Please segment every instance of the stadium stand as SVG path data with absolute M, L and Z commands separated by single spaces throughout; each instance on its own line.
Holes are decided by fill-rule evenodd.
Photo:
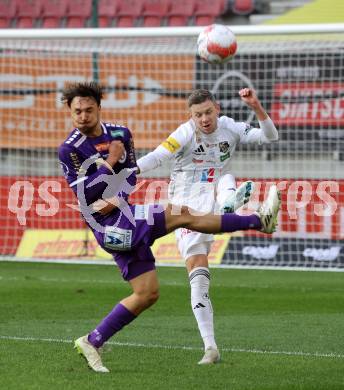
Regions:
M 254 12 L 255 8 L 255 0 L 232 0 L 229 2 L 230 10 L 236 15 L 248 15 Z
M 10 28 L 13 21 L 16 15 L 17 9 L 17 4 L 15 1 L 9 0 L 0 0 L 0 28 Z
M 247 24 L 258 24 L 281 15 L 310 2 L 310 0 L 217 0 L 211 1 L 203 0 L 98 0 L 98 27 L 105 27 L 174 26 L 193 25 L 200 26 L 214 23 L 221 23 L 230 25 Z M 0 28 L 49 28 L 66 27 L 73 28 L 92 27 L 92 0 L 0 0 Z
M 67 14 L 68 6 L 68 0 L 44 0 L 43 2 L 42 19 L 42 23 L 41 27 L 46 28 L 57 28 L 63 26 L 64 20 Z
M 190 0 L 186 2 L 183 0 L 174 0 L 171 5 L 171 7 L 168 14 L 167 23 L 170 26 L 185 26 L 191 24 L 190 21 L 194 13 L 195 8 L 196 4 L 196 0 Z
M 66 27 L 71 28 L 78 28 L 87 27 L 88 20 L 92 17 L 92 0 L 74 0 L 69 2 L 67 14 Z
M 134 27 L 138 25 L 139 19 L 142 14 L 143 8 L 143 0 L 121 0 L 119 4 L 119 8 L 117 14 L 117 22 L 116 27 Z
M 158 27 L 164 24 L 165 18 L 167 17 L 171 2 L 170 0 L 145 0 L 143 8 L 143 27 Z
M 113 22 L 116 18 L 119 7 L 119 1 L 113 0 L 99 0 L 98 7 L 98 26 L 101 27 L 112 27 Z
M 205 26 L 214 23 L 217 17 L 219 17 L 223 11 L 223 0 L 213 0 L 211 3 L 207 0 L 197 0 L 196 4 L 195 13 L 195 25 L 200 26 Z
M 42 11 L 42 5 L 43 5 L 41 0 L 16 0 L 17 4 L 17 13 L 16 28 L 29 28 L 38 27 Z

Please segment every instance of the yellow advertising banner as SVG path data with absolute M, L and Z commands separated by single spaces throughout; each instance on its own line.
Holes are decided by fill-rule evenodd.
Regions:
M 84 229 L 27 229 L 24 233 L 15 255 L 20 258 L 64 259 L 77 259 L 108 260 L 112 259 L 111 255 L 104 251 L 98 244 L 90 230 Z
M 2 93 L 0 95 L 0 147 L 5 148 L 43 148 L 56 148 L 67 136 L 72 127 L 68 110 L 61 102 L 61 91 L 68 83 L 92 80 L 96 69 L 100 84 L 107 88 L 102 103 L 102 120 L 127 126 L 133 133 L 136 148 L 154 148 L 182 122 L 188 120 L 186 103 L 184 95 L 193 88 L 195 60 L 193 55 L 147 55 L 120 55 L 110 54 L 98 55 L 96 62 L 92 54 L 73 55 L 73 53 L 66 53 L 59 55 L 36 52 L 32 54 L 9 54 L 0 58 Z M 178 91 L 182 92 L 179 97 Z
M 112 257 L 99 246 L 94 237 L 91 231 L 83 229 L 55 229 L 51 230 L 45 229 L 26 229 L 16 253 L 16 257 L 21 258 L 64 259 L 69 259 L 73 260 L 78 259 L 82 260 L 86 259 L 103 261 L 106 260 L 112 261 Z M 157 262 L 161 264 L 166 263 L 178 263 L 183 264 L 183 260 L 179 254 L 174 233 L 171 233 L 166 236 L 156 240 L 152 247 L 152 250 Z M 216 235 L 209 256 L 209 264 L 221 264 L 221 260 L 231 237 L 230 233 L 229 234 Z

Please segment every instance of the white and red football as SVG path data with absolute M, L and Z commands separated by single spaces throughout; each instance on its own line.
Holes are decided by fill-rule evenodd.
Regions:
M 229 62 L 235 54 L 237 50 L 237 41 L 235 36 L 228 26 L 218 24 L 214 24 L 205 27 L 201 32 L 198 37 L 197 44 L 198 54 L 202 59 L 211 64 L 223 64 Z

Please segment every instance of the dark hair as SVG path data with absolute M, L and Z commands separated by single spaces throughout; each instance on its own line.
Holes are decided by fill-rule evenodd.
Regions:
M 196 89 L 189 95 L 188 100 L 188 105 L 189 109 L 192 105 L 202 103 L 208 100 L 213 101 L 211 102 L 216 103 L 216 100 L 214 96 L 209 90 L 203 89 Z
M 72 100 L 76 97 L 92 97 L 97 103 L 99 107 L 103 96 L 103 89 L 97 82 L 92 81 L 90 82 L 82 82 L 69 84 L 62 92 L 62 96 L 61 99 L 62 103 L 67 103 L 70 108 Z

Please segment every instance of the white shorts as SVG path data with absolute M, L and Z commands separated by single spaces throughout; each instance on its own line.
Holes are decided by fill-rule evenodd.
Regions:
M 175 231 L 179 251 L 184 260 L 187 260 L 190 256 L 202 254 L 207 256 L 211 249 L 211 245 L 214 240 L 214 236 L 212 234 L 208 234 L 196 232 L 184 228 L 180 228 Z M 196 196 L 189 198 L 182 198 L 183 191 L 176 191 L 175 196 L 171 199 L 171 203 L 179 205 L 186 205 L 195 210 L 208 213 L 217 209 L 216 203 L 214 197 L 214 188 L 213 183 L 194 183 L 197 184 L 201 190 Z M 221 205 L 223 201 L 228 195 L 228 191 L 232 191 L 236 188 L 236 184 L 234 176 L 230 174 L 226 174 L 219 178 L 216 188 L 217 198 L 218 205 Z M 196 184 L 194 188 L 198 188 Z
M 180 228 L 175 231 L 179 251 L 184 260 L 186 260 L 191 256 L 196 255 L 203 254 L 207 256 L 210 252 L 212 241 L 213 243 L 214 238 L 212 234 L 208 234 L 196 232 L 184 228 Z

